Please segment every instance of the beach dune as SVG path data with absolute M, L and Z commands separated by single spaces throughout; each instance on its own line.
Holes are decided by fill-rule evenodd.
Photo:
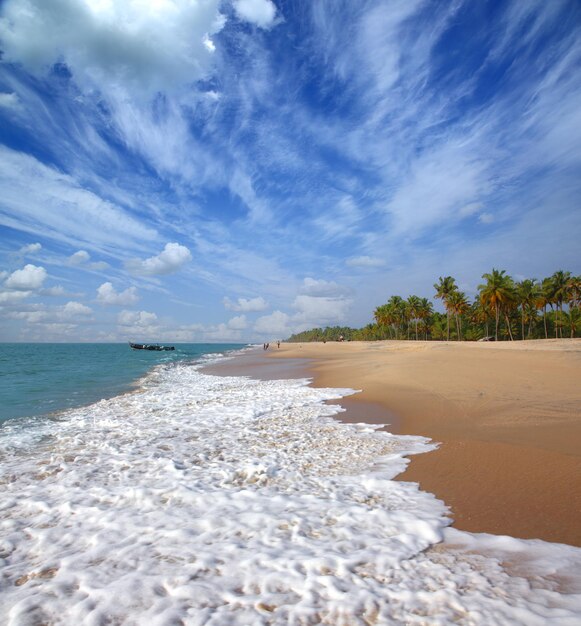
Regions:
M 268 359 L 297 359 L 313 378 L 314 386 L 354 388 L 362 392 L 339 402 L 348 410 L 340 416 L 347 421 L 390 422 L 389 430 L 396 433 L 427 436 L 439 444 L 437 451 L 414 456 L 400 480 L 418 482 L 421 488 L 437 495 L 450 507 L 455 526 L 463 530 L 541 539 L 581 546 L 581 339 L 491 343 L 467 343 L 407 341 L 283 344 L 268 351 Z

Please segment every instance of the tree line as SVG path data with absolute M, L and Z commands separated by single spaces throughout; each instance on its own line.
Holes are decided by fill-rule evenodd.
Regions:
M 581 276 L 573 276 L 571 272 L 559 270 L 549 277 L 539 280 L 533 278 L 516 281 L 503 270 L 494 269 L 489 273 L 483 274 L 476 297 L 472 303 L 451 276 L 440 277 L 434 285 L 434 298 L 442 302 L 445 313 L 435 312 L 433 302 L 427 298 L 411 295 L 406 299 L 396 295 L 391 296 L 386 303 L 377 307 L 373 314 L 374 322 L 360 329 L 339 326 L 313 329 L 292 335 L 287 341 L 294 342 L 324 341 L 353 340 L 359 341 L 389 339 L 402 340 L 502 340 L 579 337 L 581 332 Z

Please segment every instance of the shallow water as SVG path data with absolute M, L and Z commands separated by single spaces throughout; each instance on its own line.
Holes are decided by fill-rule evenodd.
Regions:
M 41 624 L 213 625 L 306 624 L 360 625 L 379 624 L 578 624 L 581 617 L 581 595 L 558 593 L 557 576 L 580 576 L 581 550 L 572 547 L 448 531 L 445 505 L 413 484 L 391 480 L 406 465 L 405 455 L 431 449 L 424 438 L 395 436 L 371 426 L 343 424 L 331 418 L 341 408 L 324 402 L 352 393 L 344 389 L 313 389 L 306 380 L 258 380 L 204 375 L 195 364 L 184 362 L 157 365 L 134 392 L 63 412 L 56 419 L 6 421 L 0 438 L 0 613 L 8 625 Z M 497 558 L 477 553 L 484 552 L 527 562 L 526 573 L 509 575 Z M 439 544 L 445 536 L 454 547 Z
M 9 418 L 40 415 L 95 402 L 104 398 L 110 398 L 133 388 L 137 379 L 143 376 L 156 364 L 195 359 L 207 354 L 219 353 L 242 347 L 238 344 L 176 344 L 174 351 L 159 352 L 129 349 L 128 344 L 101 344 L 0 343 L 0 423 Z

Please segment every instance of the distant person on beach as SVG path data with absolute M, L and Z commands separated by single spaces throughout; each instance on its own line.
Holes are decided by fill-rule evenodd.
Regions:
M 280 342 L 281 344 L 280 339 L 277 343 L 277 347 L 280 348 Z

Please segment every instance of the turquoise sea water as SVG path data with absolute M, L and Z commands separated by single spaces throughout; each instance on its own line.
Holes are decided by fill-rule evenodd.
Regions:
M 171 352 L 137 351 L 131 350 L 127 344 L 68 344 L 6 343 L 0 345 L 0 422 L 13 418 L 40 415 L 87 404 L 106 398 L 110 398 L 131 389 L 135 382 L 154 366 L 160 363 L 199 359 L 206 354 L 214 354 L 242 348 L 242 344 L 176 344 L 176 350 Z

